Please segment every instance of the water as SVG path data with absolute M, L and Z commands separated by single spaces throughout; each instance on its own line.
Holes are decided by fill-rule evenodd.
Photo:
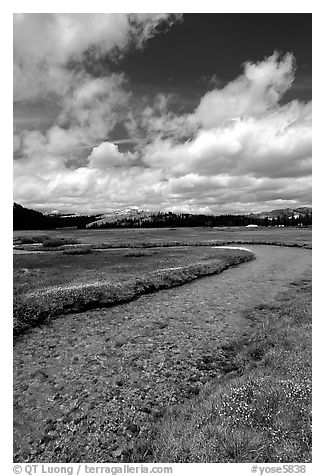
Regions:
M 224 322 L 228 325 L 233 324 L 240 320 L 242 311 L 262 303 L 272 302 L 277 294 L 286 290 L 290 282 L 311 271 L 311 251 L 302 249 L 257 245 L 245 247 L 256 255 L 256 260 L 245 263 L 235 268 L 231 268 L 217 275 L 197 280 L 181 287 L 162 291 L 154 295 L 143 296 L 135 302 L 107 311 L 112 317 L 118 314 L 120 319 L 122 314 L 131 320 L 133 314 L 137 316 L 143 313 L 148 316 L 154 314 L 158 317 L 176 319 L 180 315 L 187 315 L 189 322 L 197 322 L 201 318 L 206 320 L 211 317 L 213 326 Z
M 105 309 L 60 317 L 49 324 L 32 330 L 17 341 L 16 352 L 20 349 L 25 353 L 25 345 L 42 346 L 44 339 L 51 340 L 66 353 L 70 347 L 80 346 L 80 342 L 93 347 L 93 342 L 97 342 L 97 336 L 104 335 L 111 340 L 118 339 L 121 334 L 125 334 L 127 339 L 134 341 L 134 336 L 139 336 L 134 345 L 148 338 L 155 340 L 166 334 L 177 335 L 180 328 L 191 338 L 198 332 L 206 335 L 208 330 L 215 340 L 228 329 L 233 328 L 232 332 L 236 332 L 243 320 L 242 311 L 262 303 L 269 303 L 276 298 L 277 294 L 286 290 L 290 282 L 311 271 L 311 251 L 303 249 L 258 245 L 250 245 L 245 248 L 254 252 L 256 259 L 224 271 L 220 274 L 199 279 L 180 287 L 161 291 L 157 293 L 144 295 L 132 302 Z M 157 324 L 169 324 L 156 335 Z M 71 344 L 67 344 L 67 335 Z
M 98 462 L 113 461 L 110 450 L 116 443 L 121 444 L 127 436 L 117 434 L 130 420 L 141 428 L 145 428 L 155 412 L 168 405 L 182 401 L 208 381 L 218 377 L 218 353 L 222 344 L 251 331 L 252 322 L 243 318 L 242 311 L 262 303 L 271 303 L 279 293 L 286 290 L 291 282 L 311 272 L 311 251 L 304 249 L 250 245 L 246 247 L 255 253 L 257 259 L 229 269 L 217 275 L 199 279 L 183 286 L 144 296 L 130 303 L 96 311 L 63 316 L 46 325 L 31 330 L 17 340 L 14 353 L 14 419 L 15 457 L 17 461 L 57 462 L 89 460 L 88 450 L 92 448 L 92 460 Z M 45 446 L 38 443 L 43 437 L 48 440 Z M 57 441 L 65 442 L 58 449 Z

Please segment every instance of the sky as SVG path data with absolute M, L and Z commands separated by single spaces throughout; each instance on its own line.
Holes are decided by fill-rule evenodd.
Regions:
M 103 213 L 122 208 L 136 207 L 140 209 L 215 214 L 256 212 L 288 207 L 311 206 L 311 165 L 312 27 L 311 14 L 76 14 L 29 14 L 14 14 L 14 139 L 14 200 L 24 206 L 46 212 L 79 213 Z

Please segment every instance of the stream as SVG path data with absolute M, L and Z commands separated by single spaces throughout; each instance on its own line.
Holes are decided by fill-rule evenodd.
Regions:
M 261 245 L 244 246 L 255 253 L 256 259 L 224 271 L 220 274 L 198 279 L 186 285 L 142 296 L 131 302 L 109 308 L 62 316 L 45 325 L 32 329 L 17 339 L 14 349 L 14 422 L 15 460 L 21 462 L 75 462 L 82 461 L 107 462 L 114 461 L 114 447 L 122 447 L 136 435 L 145 435 L 153 418 L 168 405 L 181 402 L 200 389 L 203 384 L 219 376 L 217 356 L 221 346 L 235 338 L 249 333 L 253 324 L 244 319 L 242 312 L 257 305 L 275 302 L 277 294 L 287 290 L 290 282 L 311 274 L 311 250 Z

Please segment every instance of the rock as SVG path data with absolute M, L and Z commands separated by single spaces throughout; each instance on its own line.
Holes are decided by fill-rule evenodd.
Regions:
M 129 423 L 127 426 L 127 428 L 131 433 L 136 434 L 138 433 L 140 429 L 137 425 L 133 423 Z
M 120 457 L 122 455 L 123 451 L 123 449 L 119 448 L 115 450 L 110 454 L 115 458 Z

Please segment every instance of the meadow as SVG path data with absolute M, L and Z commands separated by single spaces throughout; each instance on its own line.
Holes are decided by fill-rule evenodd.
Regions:
M 16 462 L 262 462 L 307 462 L 311 460 L 311 280 L 310 267 L 311 229 L 229 229 L 63 230 L 14 233 L 14 242 L 19 248 L 14 256 L 14 330 L 15 420 L 14 433 Z M 257 256 L 242 250 L 215 249 L 212 245 L 228 243 L 272 243 L 278 246 L 250 246 Z
M 232 369 L 230 375 L 225 369 L 219 381 L 210 380 L 198 397 L 188 400 L 183 404 L 169 407 L 161 421 L 155 425 L 149 447 L 153 460 L 163 462 L 268 462 L 312 462 L 312 423 L 311 416 L 312 394 L 311 384 L 312 366 L 311 340 L 312 336 L 311 321 L 311 275 L 306 275 L 301 279 L 293 282 L 289 290 L 279 295 L 276 302 L 271 305 L 259 305 L 245 313 L 245 318 L 254 323 L 249 334 L 235 338 L 222 347 L 228 367 Z
M 102 280 L 116 282 L 126 281 L 131 278 L 140 278 L 143 274 L 166 268 L 190 265 L 194 263 L 231 255 L 228 250 L 218 250 L 207 247 L 188 247 L 174 248 L 165 247 L 161 248 L 134 250 L 121 249 L 95 250 L 91 253 L 82 254 L 62 251 L 51 251 L 40 253 L 30 253 L 14 255 L 14 294 L 18 296 L 22 293 L 39 289 L 45 289 L 51 286 L 66 285 L 79 285 Z
M 285 229 L 273 228 L 248 229 L 239 228 L 205 228 L 98 230 L 85 230 L 71 229 L 44 231 L 14 232 L 14 335 L 63 313 L 111 305 L 128 301 L 144 293 L 182 284 L 198 277 L 220 272 L 228 267 L 254 257 L 241 250 L 217 250 L 214 245 L 253 243 L 263 243 L 296 247 L 311 247 L 311 231 L 307 229 L 289 228 Z
M 224 242 L 241 241 L 264 242 L 276 242 L 288 244 L 311 244 L 312 238 L 312 233 L 311 228 L 296 228 L 292 227 L 282 228 L 270 227 L 254 229 L 249 229 L 245 227 L 225 227 L 211 228 L 205 227 L 203 228 L 178 228 L 174 229 L 170 228 L 130 229 L 106 229 L 98 230 L 94 229 L 90 230 L 67 229 L 40 231 L 31 230 L 29 231 L 14 231 L 14 243 L 18 244 L 21 238 L 34 240 L 45 235 L 50 238 L 54 238 L 58 236 L 65 238 L 67 240 L 76 240 L 81 244 L 93 247 L 113 247 L 128 246 L 133 247 L 139 245 L 148 247 L 150 244 L 158 246 L 171 245 L 178 243 L 186 243 L 194 245 L 203 242 L 208 243 L 212 241 Z
M 67 255 L 63 252 L 56 254 L 49 252 L 43 261 L 39 260 L 36 253 L 22 260 L 24 265 L 28 264 L 29 268 L 17 268 L 15 273 L 18 286 L 15 290 L 14 303 L 14 334 L 19 335 L 29 328 L 48 321 L 57 316 L 73 312 L 78 312 L 120 304 L 134 299 L 143 294 L 181 285 L 203 276 L 219 273 L 230 267 L 255 258 L 253 254 L 245 251 L 223 249 L 208 253 L 206 248 L 202 252 L 197 248 L 196 253 L 191 254 L 189 246 L 185 250 L 178 250 L 173 253 L 168 252 L 136 251 L 123 252 L 107 251 L 94 254 L 77 254 Z M 21 292 L 24 288 L 30 291 Z M 20 254 L 18 261 L 22 258 Z

